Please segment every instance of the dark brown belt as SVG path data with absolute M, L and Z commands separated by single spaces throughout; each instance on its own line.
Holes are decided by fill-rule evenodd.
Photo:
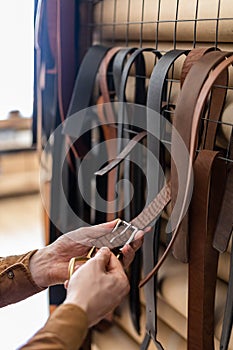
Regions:
M 233 203 L 233 165 L 231 162 L 227 168 L 227 174 L 226 187 L 223 199 L 222 206 L 214 236 L 213 245 L 220 253 L 225 252 L 229 243 L 230 233 L 232 233 L 233 225 L 233 217 L 232 213 Z M 227 350 L 228 348 L 230 337 L 232 331 L 233 319 L 233 243 L 231 249 L 230 267 L 227 296 L 224 315 L 222 327 L 222 331 L 220 343 L 220 350 Z M 232 128 L 230 143 L 228 152 L 227 156 L 233 163 L 233 130 Z
M 225 185 L 226 168 L 225 163 L 219 158 L 219 153 L 214 151 L 205 150 L 201 150 L 194 163 L 194 190 L 190 208 L 190 230 L 189 234 L 190 244 L 189 275 L 188 298 L 188 350 L 199 350 L 214 349 L 214 306 L 216 285 L 218 258 L 218 252 L 212 246 L 213 235 L 220 208 Z

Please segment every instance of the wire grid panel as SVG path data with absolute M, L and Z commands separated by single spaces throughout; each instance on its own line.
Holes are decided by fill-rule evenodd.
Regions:
M 193 1 L 179 0 L 88 0 L 84 1 L 88 14 L 83 22 L 86 32 L 90 34 L 91 38 L 87 46 L 93 43 L 98 43 L 110 46 L 119 46 L 126 47 L 130 46 L 141 47 L 153 47 L 163 53 L 173 49 L 191 49 L 197 47 L 212 47 L 232 52 L 233 46 L 233 9 L 231 0 L 211 0 L 211 6 L 209 0 L 199 0 Z M 229 157 L 230 141 L 233 130 L 233 68 L 229 69 L 230 76 L 228 86 L 221 86 L 221 88 L 228 89 L 225 107 L 223 113 L 218 130 L 216 145 L 227 150 L 224 159 L 233 162 Z M 169 87 L 167 97 L 167 106 L 175 105 L 180 88 L 180 83 L 179 78 L 184 56 L 175 63 L 169 73 L 168 80 Z M 147 53 L 146 61 L 147 65 L 147 78 L 149 77 L 154 64 Z M 170 109 L 164 112 L 170 113 L 172 118 L 173 110 Z M 213 122 L 210 115 L 209 122 Z

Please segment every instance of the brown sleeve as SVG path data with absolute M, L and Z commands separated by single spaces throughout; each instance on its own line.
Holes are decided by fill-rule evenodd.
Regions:
M 29 258 L 38 250 L 34 250 L 25 254 L 19 255 L 10 256 L 5 258 L 0 258 L 0 307 L 1 307 L 17 302 L 26 298 L 43 290 L 43 289 L 36 285 L 31 275 L 29 268 Z
M 80 308 L 75 305 L 71 304 L 63 304 L 56 309 L 52 314 L 43 328 L 36 333 L 34 337 L 29 340 L 28 343 L 21 347 L 19 350 L 44 350 L 42 349 L 51 350 L 77 350 L 82 344 L 85 337 L 87 333 L 88 326 L 87 321 L 87 316 L 85 312 Z

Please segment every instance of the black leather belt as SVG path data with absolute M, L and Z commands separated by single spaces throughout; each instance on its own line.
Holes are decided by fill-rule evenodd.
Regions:
M 149 118 L 147 118 L 147 129 L 149 132 L 147 138 L 147 147 L 152 153 L 158 159 L 164 170 L 164 156 L 161 148 L 160 141 L 164 133 L 163 127 L 160 122 L 161 118 L 150 117 L 151 111 L 162 114 L 162 104 L 166 99 L 167 78 L 169 69 L 178 57 L 187 52 L 182 50 L 172 50 L 165 54 L 158 62 L 155 66 L 151 75 L 148 90 L 147 103 Z M 151 280 L 145 285 L 146 311 L 146 334 L 141 349 L 144 350 L 148 348 L 151 338 L 154 341 L 158 349 L 162 349 L 161 345 L 157 340 L 157 276 L 153 276 Z M 158 261 L 159 242 L 160 234 L 160 221 L 157 221 L 155 225 L 154 231 L 152 234 L 145 236 L 143 245 L 144 265 L 144 272 L 146 276 L 151 271 Z M 149 185 L 148 198 L 148 203 L 152 200 L 160 190 L 163 184 L 162 179 L 161 168 L 153 162 L 148 162 L 147 167 L 147 180 Z M 155 133 L 160 135 L 160 140 L 159 140 L 154 137 Z

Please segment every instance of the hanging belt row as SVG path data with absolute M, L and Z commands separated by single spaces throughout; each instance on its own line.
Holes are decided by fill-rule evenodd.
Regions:
M 188 88 L 185 90 L 186 94 L 180 97 L 180 101 L 176 110 L 176 125 L 181 126 L 184 136 L 188 135 L 187 145 L 190 146 L 191 155 L 193 159 L 194 157 L 195 148 L 197 144 L 196 139 L 193 135 L 197 135 L 197 129 L 199 125 L 204 106 L 205 99 L 201 110 L 193 123 L 192 118 L 192 114 L 197 104 L 196 101 L 198 94 L 202 96 L 200 89 L 202 88 L 203 84 L 211 69 L 213 69 L 216 65 L 222 61 L 225 62 L 225 56 L 229 56 L 229 54 L 217 52 L 207 55 L 200 60 L 199 65 L 193 66 L 192 75 L 189 75 L 189 80 L 187 80 L 187 86 L 195 86 L 193 83 L 197 80 L 196 96 L 195 93 L 195 89 L 190 95 Z M 204 349 L 212 347 L 214 330 L 213 325 L 213 318 L 210 317 L 211 313 L 208 315 L 209 319 L 204 319 L 207 317 L 205 311 L 212 310 L 212 316 L 214 313 L 213 305 L 216 279 L 216 260 L 216 253 L 214 251 L 212 259 L 209 260 L 209 264 L 203 261 L 203 273 L 208 270 L 213 272 L 209 274 L 209 278 L 212 283 L 203 286 L 202 293 L 202 297 L 198 299 L 199 301 L 199 305 L 202 305 L 202 312 L 197 313 L 203 320 L 195 320 L 195 317 L 192 313 L 192 305 L 196 305 L 192 302 L 189 303 L 189 334 L 188 338 L 189 345 L 189 349 L 195 348 L 191 333 L 193 332 L 195 338 L 199 339 L 197 348 L 202 348 Z M 219 119 L 225 100 L 225 89 L 218 88 L 214 88 L 211 98 L 210 116 L 213 121 L 217 121 Z M 232 229 L 232 218 L 229 209 L 223 205 L 222 207 L 221 216 L 218 223 L 218 227 L 221 225 L 225 227 L 225 247 Z M 206 127 L 205 148 L 212 148 L 214 145 L 216 130 L 215 123 L 209 123 L 208 128 Z M 190 248 L 191 255 L 190 268 L 190 286 L 189 288 L 190 298 L 188 299 L 192 300 L 192 294 L 198 289 L 192 287 L 192 284 L 195 279 L 194 277 L 196 273 L 196 266 L 193 270 L 193 255 L 198 257 L 198 255 L 194 248 Z M 215 82 L 213 82 L 217 85 L 227 86 L 227 71 L 223 69 L 216 77 Z M 214 229 L 217 224 L 209 223 L 212 230 L 212 235 L 203 235 L 208 238 L 207 242 L 207 251 L 203 251 L 203 260 L 205 255 L 211 254 L 207 252 L 212 250 L 212 242 Z M 185 257 L 181 259 L 187 261 L 187 238 L 180 241 L 181 247 L 185 245 L 185 249 L 180 248 Z M 217 154 L 211 152 L 207 153 L 203 151 L 204 153 L 201 152 L 199 158 L 203 157 L 204 159 L 211 158 L 213 154 L 213 161 Z M 201 333 L 197 332 L 194 327 L 191 326 L 192 324 L 204 326 L 201 332 L 203 336 L 204 340 L 200 340 L 203 338 L 196 336 Z M 192 142 L 190 143 L 191 134 L 188 133 L 187 122 L 193 127 L 194 125 L 194 131 L 192 128 Z M 215 196 L 219 196 L 218 200 L 215 205 L 218 207 L 217 203 L 221 202 L 221 190 L 220 187 Z M 231 181 L 231 176 L 228 176 L 226 193 L 229 195 L 229 188 Z M 215 236 L 215 241 L 221 237 L 221 232 L 217 229 Z M 205 173 L 204 166 L 202 175 L 208 178 L 206 179 L 210 179 L 210 173 Z M 147 348 L 149 341 L 151 334 L 149 331 L 147 339 L 144 343 Z M 220 174 L 222 174 L 221 184 L 224 184 L 224 172 L 221 168 Z M 206 333 L 205 329 L 207 323 L 212 332 Z M 206 189 L 203 193 L 203 196 L 207 195 L 208 199 L 208 185 Z M 208 52 L 204 51 L 201 54 L 200 50 L 195 52 L 197 56 Z M 190 235 L 195 234 L 196 230 L 193 229 L 194 225 L 191 225 L 192 229 Z M 118 162 L 122 161 L 123 157 L 121 153 L 118 157 Z M 210 160 L 209 169 L 212 169 L 212 164 L 216 163 Z M 193 98 L 193 103 L 187 103 L 188 99 Z M 187 118 L 187 111 L 190 110 L 190 119 Z M 122 153 L 128 153 L 130 147 L 128 144 L 128 151 L 125 149 Z M 194 217 L 197 224 L 198 220 L 192 212 L 192 218 Z M 163 59 L 161 59 L 155 69 L 159 67 Z M 183 111 L 180 118 L 179 107 Z M 182 118 L 182 114 L 186 116 L 185 122 Z M 113 166 L 117 166 L 117 161 L 113 162 Z M 229 218 L 225 224 L 223 218 Z M 187 226 L 185 231 L 183 228 L 183 232 L 187 235 Z M 206 298 L 206 297 L 210 291 L 211 297 Z M 135 219 L 131 222 L 137 226 Z M 159 263 L 154 271 L 155 272 L 160 265 Z M 230 65 L 231 61 L 228 61 L 226 65 Z M 111 169 L 111 165 L 105 171 Z M 199 232 L 203 231 L 199 226 Z M 209 339 L 205 336 L 209 333 Z M 210 265 L 212 266 L 212 270 L 209 269 Z M 102 174 L 105 172 L 102 168 Z M 198 207 L 192 205 L 192 208 Z M 191 55 L 195 55 L 193 51 Z M 186 109 L 183 105 L 187 105 Z M 205 242 L 203 239 L 203 244 L 206 244 Z M 198 189 L 198 184 L 195 185 Z M 213 216 L 218 218 L 218 215 Z M 197 298 L 194 297 L 197 303 Z M 183 221 L 181 225 L 184 225 Z M 148 255 L 148 250 L 146 250 Z M 226 203 L 226 199 L 224 203 Z M 138 227 L 144 226 L 142 225 Z M 232 204 L 232 197 L 231 202 Z
M 213 85 L 227 85 L 227 69 L 233 60 L 229 54 L 218 51 L 214 52 L 210 50 L 193 50 L 187 57 L 182 74 L 182 80 L 183 86 L 176 106 L 174 123 L 190 153 L 191 162 L 183 168 L 187 173 L 187 181 L 184 193 L 184 201 L 186 201 L 191 179 L 191 167 L 194 162 L 194 194 L 189 215 L 186 215 L 180 226 L 175 228 L 172 238 L 161 260 L 153 267 L 157 260 L 159 225 L 156 224 L 154 233 L 146 235 L 143 249 L 145 278 L 140 285 L 150 281 L 145 287 L 147 315 L 146 336 L 141 349 L 147 348 L 152 337 L 158 349 L 163 349 L 156 339 L 156 281 L 154 276 L 174 243 L 173 254 L 184 261 L 190 260 L 189 268 L 190 272 L 189 279 L 189 316 L 188 343 L 189 349 L 203 349 L 212 348 L 213 342 L 213 320 L 207 311 L 211 309 L 213 315 L 213 305 L 216 276 L 216 268 L 217 256 L 216 251 L 212 252 L 212 242 L 216 224 L 217 228 L 214 238 L 215 246 L 221 251 L 219 242 L 221 234 L 219 227 L 225 227 L 224 248 L 228 242 L 232 226 L 232 220 L 227 214 L 226 197 L 232 199 L 230 188 L 232 170 L 227 177 L 227 190 L 224 195 L 222 208 L 218 223 L 210 219 L 213 208 L 208 206 L 214 200 L 218 209 L 215 213 L 215 218 L 220 210 L 224 189 L 216 191 L 215 181 L 219 178 L 219 174 L 225 174 L 221 162 L 215 161 L 219 154 L 213 150 L 216 132 L 215 123 L 210 123 L 204 128 L 206 136 L 205 140 L 199 140 L 202 148 L 196 159 L 196 150 L 198 142 L 198 130 L 206 101 L 212 88 L 211 100 L 209 112 L 210 117 L 217 121 L 220 117 L 225 100 L 225 89 L 213 87 Z M 155 194 L 160 193 L 154 198 L 148 198 L 152 201 L 130 223 L 139 228 L 143 228 L 155 220 L 170 200 L 174 206 L 178 189 L 176 171 L 172 162 L 171 167 L 171 181 L 164 185 L 160 181 L 160 174 L 153 164 L 148 164 L 147 176 L 153 181 L 157 177 Z M 188 51 L 174 50 L 160 58 L 153 70 L 150 80 L 147 97 L 147 105 L 149 109 L 162 113 L 162 103 L 165 99 L 167 74 L 174 61 L 183 54 L 187 55 Z M 124 101 L 125 88 L 130 69 L 137 57 L 147 50 L 153 51 L 153 49 L 125 51 L 116 49 L 112 56 L 121 57 L 120 63 L 114 60 L 114 72 L 115 90 L 118 94 L 119 101 Z M 129 142 L 126 148 L 117 147 L 120 153 L 115 160 L 99 171 L 97 175 L 103 175 L 116 167 L 134 147 L 135 143 L 141 140 L 146 136 L 146 132 L 142 132 Z M 149 115 L 147 120 L 150 133 L 147 136 L 147 146 L 161 161 L 161 151 L 160 144 L 152 137 L 154 129 L 164 132 L 159 120 L 154 120 Z M 209 275 L 211 289 L 204 283 L 201 288 L 201 294 L 196 302 L 196 287 L 193 287 L 194 277 L 200 270 L 200 278 L 209 268 L 212 263 L 212 271 Z M 67 122 L 64 130 L 68 135 L 76 137 Z M 176 156 L 176 140 L 172 134 L 172 154 Z M 197 204 L 200 201 L 205 204 L 202 211 L 196 214 Z M 197 266 L 195 259 L 199 254 L 203 259 L 201 266 Z M 122 136 L 123 121 L 119 120 L 118 135 Z M 201 217 L 208 220 L 203 225 L 208 228 L 207 232 L 203 231 Z M 197 301 L 197 307 L 203 306 L 202 312 L 196 312 L 193 307 Z M 209 324 L 210 335 L 206 337 L 205 324 Z M 130 52 L 132 54 L 123 67 L 122 63 Z M 197 249 L 195 245 L 198 241 L 203 248 Z M 106 95 L 106 88 L 102 88 L 102 97 Z M 227 225 L 223 221 L 224 216 L 228 216 Z M 121 79 L 115 74 L 122 70 Z M 204 258 L 206 253 L 210 257 L 207 262 Z M 206 296 L 211 290 L 211 297 L 206 300 Z M 198 333 L 195 327 L 203 327 Z M 202 236 L 197 240 L 197 231 Z M 188 70 L 187 78 L 183 78 Z M 190 94 L 190 86 L 192 86 L 192 93 Z M 123 114 L 117 114 L 120 119 Z M 207 182 L 202 183 L 202 177 Z M 156 241 L 155 251 L 150 247 L 154 247 Z M 104 97 L 103 102 L 109 101 Z M 179 213 L 181 218 L 184 213 Z M 85 86 L 87 79 L 82 85 Z M 161 55 L 154 51 L 159 57 Z M 73 113 L 77 110 L 71 109 Z

